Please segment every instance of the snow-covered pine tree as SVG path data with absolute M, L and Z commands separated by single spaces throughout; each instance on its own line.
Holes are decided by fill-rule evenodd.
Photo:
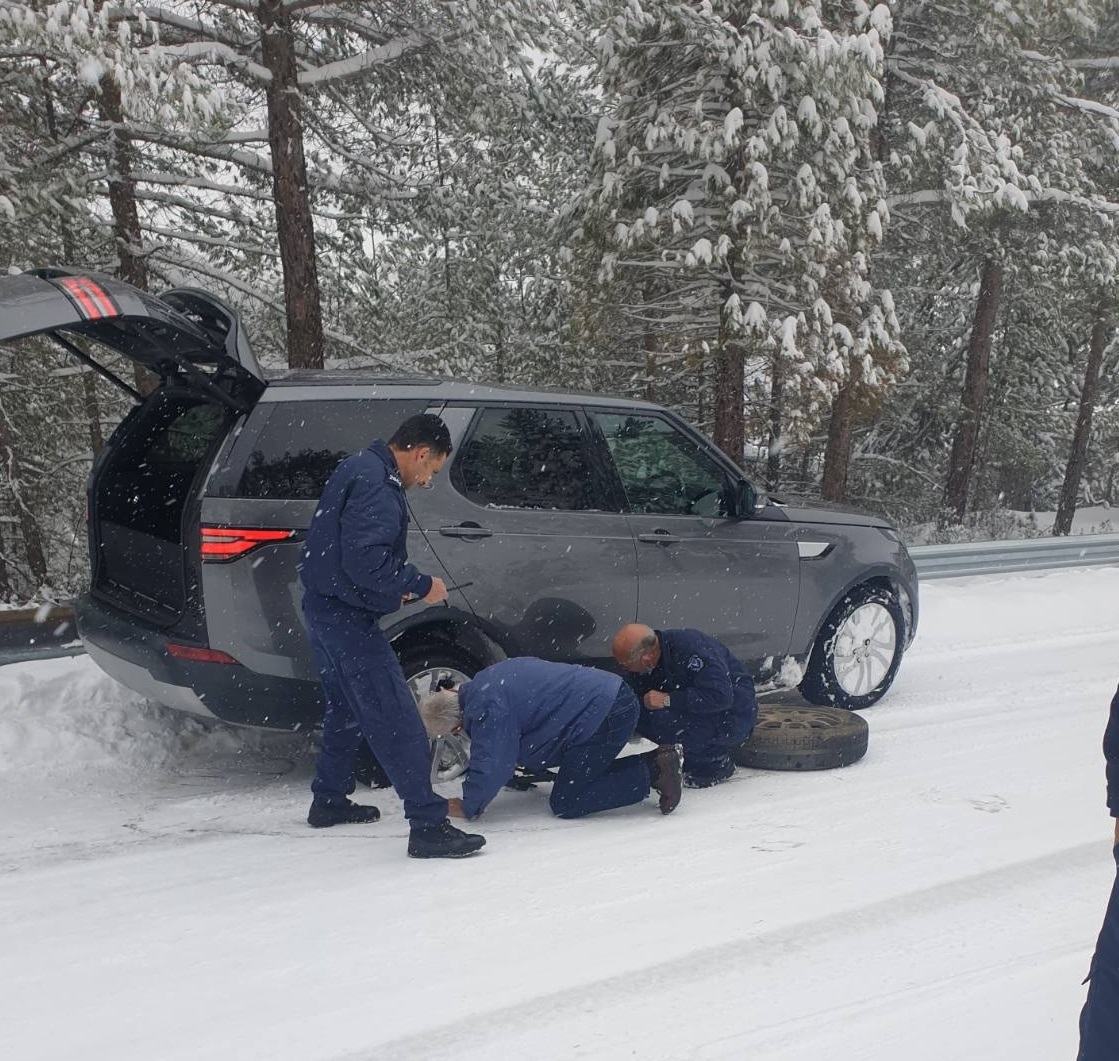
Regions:
M 1077 79 L 1068 60 L 1104 5 L 1087 0 L 1056 6 L 1040 0 L 981 4 L 936 0 L 894 4 L 895 29 L 888 54 L 887 106 L 883 110 L 881 150 L 891 185 L 889 239 L 874 263 L 880 275 L 905 278 L 896 285 L 903 336 L 914 363 L 914 377 L 885 416 L 886 425 L 861 451 L 874 459 L 860 474 L 859 492 L 928 499 L 930 479 L 942 483 L 941 523 L 959 523 L 970 506 L 986 504 L 1008 486 L 1020 494 L 1022 479 L 1035 477 L 1042 450 L 1020 443 L 1049 434 L 1036 417 L 1051 415 L 1051 402 L 1014 388 L 1015 379 L 1060 379 L 1066 342 L 1050 326 L 1061 314 L 1053 300 L 1076 294 L 1062 283 L 1060 260 L 1083 243 L 1084 227 L 1108 229 L 1110 208 L 1081 163 L 1089 142 L 1096 151 L 1109 135 L 1100 122 L 1070 122 L 1069 97 L 1076 95 Z M 887 425 L 902 408 L 908 410 L 892 429 Z
M 601 250 L 596 334 L 613 336 L 608 358 L 629 362 L 638 376 L 652 356 L 676 371 L 680 386 L 660 396 L 680 404 L 698 402 L 692 384 L 700 361 L 714 398 L 713 437 L 735 460 L 743 460 L 744 406 L 750 409 L 750 435 L 765 438 L 773 452 L 813 428 L 828 411 L 842 384 L 855 377 L 870 391 L 891 386 L 904 363 L 888 294 L 871 286 L 867 255 L 881 237 L 885 222 L 882 177 L 871 150 L 881 100 L 882 46 L 890 24 L 886 6 L 776 0 L 748 3 L 710 2 L 615 5 L 598 39 L 603 98 L 591 185 L 585 194 L 585 236 Z

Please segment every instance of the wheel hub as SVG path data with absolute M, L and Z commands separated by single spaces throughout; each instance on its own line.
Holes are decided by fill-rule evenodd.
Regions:
M 897 649 L 897 630 L 890 612 L 879 603 L 870 601 L 855 609 L 846 619 L 836 633 L 834 655 L 836 677 L 846 693 L 853 696 L 863 696 L 874 690 L 887 674 L 893 662 Z

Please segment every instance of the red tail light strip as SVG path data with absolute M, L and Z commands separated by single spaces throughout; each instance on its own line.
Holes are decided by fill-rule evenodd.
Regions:
M 244 555 L 261 545 L 293 539 L 296 532 L 292 530 L 274 529 L 231 528 L 225 527 L 203 526 L 201 530 L 201 556 L 204 561 L 228 561 Z
M 85 319 L 92 320 L 120 316 L 121 311 L 114 299 L 98 284 L 86 277 L 59 277 L 55 282 L 71 300 Z
M 166 647 L 168 654 L 175 658 L 195 662 L 206 662 L 224 664 L 240 665 L 238 660 L 226 653 L 221 651 L 203 647 L 186 645 L 173 642 L 166 642 Z

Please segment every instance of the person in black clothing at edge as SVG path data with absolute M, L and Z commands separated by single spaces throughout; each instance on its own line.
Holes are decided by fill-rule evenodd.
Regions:
M 406 540 L 409 519 L 404 491 L 415 485 L 426 486 L 444 464 L 452 449 L 448 428 L 438 416 L 423 413 L 405 420 L 386 443 L 380 440 L 342 462 L 329 479 L 310 525 L 298 570 L 304 590 L 302 608 L 326 703 L 321 751 L 315 769 L 308 823 L 316 828 L 378 821 L 378 809 L 348 800 L 355 787 L 354 762 L 362 737 L 374 752 L 402 800 L 410 828 L 408 856 L 422 858 L 465 857 L 484 846 L 484 837 L 459 831 L 448 821 L 448 801 L 434 792 L 430 779 L 430 747 L 416 704 L 393 649 L 378 625 L 380 619 L 414 597 L 433 604 L 448 598 L 442 579 L 422 573 L 407 561 Z
M 753 680 L 746 668 L 716 639 L 695 629 L 656 630 L 641 624 L 627 624 L 618 631 L 612 644 L 615 661 L 633 676 L 631 680 L 643 704 L 636 732 L 659 745 L 682 743 L 684 784 L 692 788 L 707 788 L 729 779 L 736 769 L 730 751 L 752 734 L 758 713 Z
M 1116 819 L 1113 853 L 1117 863 L 1117 872 L 1087 979 L 1089 986 L 1086 1000 L 1080 1016 L 1080 1042 L 1077 1061 L 1115 1061 L 1119 1056 L 1119 688 L 1111 701 L 1109 719 L 1105 730 L 1103 749 L 1106 761 L 1107 805 L 1111 816 Z

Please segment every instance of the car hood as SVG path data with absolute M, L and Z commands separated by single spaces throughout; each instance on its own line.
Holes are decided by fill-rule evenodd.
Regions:
M 770 498 L 767 507 L 774 506 L 789 519 L 796 522 L 809 524 L 874 527 L 895 530 L 893 524 L 885 518 L 864 512 L 836 505 L 818 504 L 811 507 L 780 503 Z

